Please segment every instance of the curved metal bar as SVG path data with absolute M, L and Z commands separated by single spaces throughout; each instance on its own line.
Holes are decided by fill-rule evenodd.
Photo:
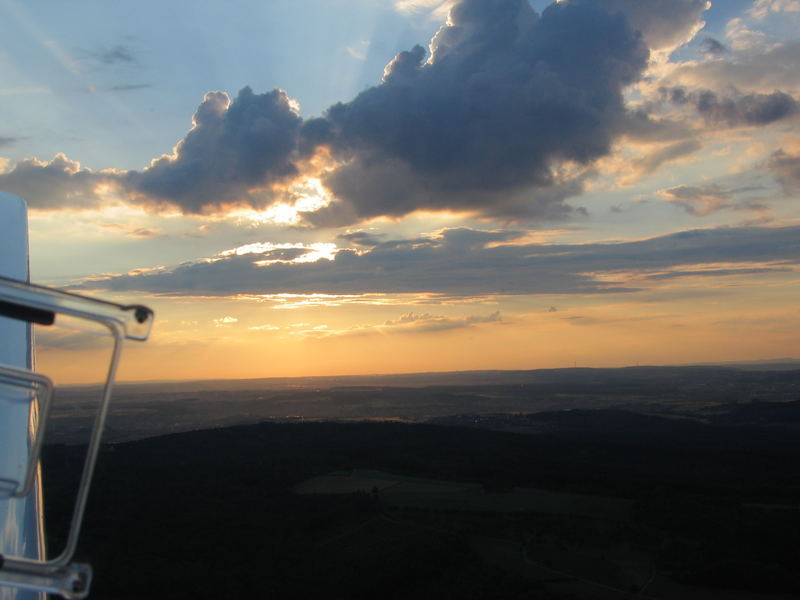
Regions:
M 14 498 L 23 498 L 31 492 L 38 469 L 38 462 L 43 441 L 44 428 L 39 425 L 47 421 L 53 392 L 52 380 L 44 375 L 30 370 L 0 365 L 0 384 L 11 385 L 26 389 L 23 392 L 26 396 L 30 395 L 29 438 L 32 440 L 25 473 L 21 483 L 16 481 L 15 490 L 9 490 L 7 497 Z M 33 396 L 31 388 L 44 391 Z

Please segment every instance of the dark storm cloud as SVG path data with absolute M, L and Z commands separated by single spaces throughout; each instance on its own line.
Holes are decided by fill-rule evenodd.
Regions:
M 495 245 L 499 234 L 462 228 L 446 230 L 440 236 L 381 243 L 366 251 L 340 250 L 333 260 L 294 264 L 278 263 L 257 265 L 265 258 L 259 254 L 232 255 L 180 265 L 174 269 L 137 275 L 123 275 L 84 282 L 83 287 L 120 291 L 131 290 L 171 295 L 202 295 L 223 296 L 235 294 L 306 293 L 352 294 L 365 293 L 434 293 L 458 296 L 532 294 L 587 294 L 631 291 L 622 274 L 630 271 L 644 275 L 680 267 L 722 262 L 761 272 L 775 268 L 776 264 L 761 267 L 753 263 L 778 263 L 781 267 L 800 264 L 800 227 L 768 228 L 753 227 L 688 231 L 634 242 L 569 245 Z M 619 281 L 614 282 L 614 273 L 619 273 Z
M 663 88 L 662 93 L 669 101 L 679 105 L 692 105 L 708 123 L 728 126 L 755 125 L 766 125 L 796 115 L 800 108 L 797 101 L 790 95 L 777 90 L 771 93 L 752 93 L 746 94 L 734 92 L 727 96 L 722 96 L 710 90 L 704 89 L 688 91 L 683 87 Z
M 128 172 L 124 179 L 124 185 L 133 194 L 180 207 L 184 213 L 198 213 L 218 208 L 225 204 L 246 202 L 262 207 L 268 199 L 255 197 L 251 190 L 289 179 L 299 173 L 294 161 L 298 156 L 298 135 L 302 121 L 284 91 L 276 90 L 263 94 L 255 94 L 246 86 L 233 101 L 224 92 L 209 92 L 194 115 L 192 129 L 176 147 L 173 155 L 166 155 L 156 160 L 146 170 Z

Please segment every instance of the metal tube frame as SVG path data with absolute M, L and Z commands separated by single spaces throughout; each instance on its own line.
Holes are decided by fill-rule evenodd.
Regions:
M 0 584 L 58 594 L 71 600 L 87 597 L 91 579 L 90 565 L 71 563 L 76 549 L 108 410 L 113 383 L 119 362 L 124 339 L 143 341 L 147 339 L 152 325 L 153 313 L 149 308 L 139 305 L 122 305 L 0 277 L 0 314 L 47 324 L 53 323 L 57 314 L 64 314 L 94 322 L 107 328 L 113 339 L 112 354 L 85 459 L 67 540 L 63 551 L 55 558 L 41 561 L 20 557 L 0 557 Z M 40 385 L 45 389 L 45 401 L 31 451 L 31 457 L 37 458 L 49 409 L 52 384 L 47 377 L 24 369 L 2 367 L 0 374 L 14 380 Z M 38 462 L 34 459 L 28 466 L 24 487 L 30 487 Z

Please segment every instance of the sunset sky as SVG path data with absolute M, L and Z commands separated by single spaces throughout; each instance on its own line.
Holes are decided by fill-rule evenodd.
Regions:
M 224 378 L 712 362 L 800 356 L 800 0 L 632 0 L 458 0 L 245 0 L 222 3 L 0 0 L 0 188 L 29 202 L 32 281 L 121 301 L 147 304 L 157 312 L 151 341 L 127 348 L 120 376 L 123 380 Z M 92 335 L 69 331 L 40 333 L 39 362 L 68 383 L 93 379 L 85 368 L 99 353 Z

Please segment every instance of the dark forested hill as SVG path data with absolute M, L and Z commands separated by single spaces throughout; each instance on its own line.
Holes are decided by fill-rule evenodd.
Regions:
M 572 412 L 537 415 L 551 426 L 547 434 L 529 435 L 446 425 L 391 423 L 267 423 L 177 434 L 103 447 L 79 553 L 96 567 L 95 598 L 241 598 L 245 595 L 276 598 L 506 598 L 590 597 L 594 580 L 628 590 L 646 585 L 654 597 L 667 597 L 679 586 L 795 593 L 799 589 L 792 573 L 800 572 L 796 551 L 800 538 L 800 442 L 791 430 L 708 424 L 614 411 Z M 479 513 L 426 508 L 424 499 L 400 508 L 376 489 L 342 494 L 296 494 L 293 487 L 313 476 L 364 468 L 434 480 L 479 483 L 487 494 L 508 494 L 519 488 L 561 490 L 585 496 L 628 498 L 634 507 L 627 521 L 610 523 L 597 518 L 526 509 L 510 513 L 490 508 Z M 45 453 L 45 486 L 51 549 L 56 550 L 68 516 L 70 479 L 77 474 L 82 446 L 50 445 Z

